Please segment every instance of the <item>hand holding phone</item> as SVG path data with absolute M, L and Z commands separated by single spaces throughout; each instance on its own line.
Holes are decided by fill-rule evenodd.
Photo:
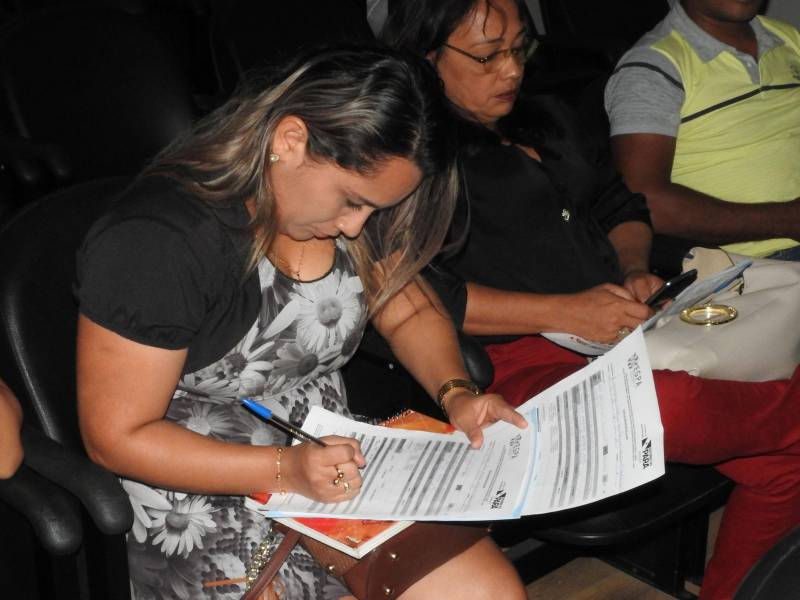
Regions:
M 694 282 L 697 277 L 697 269 L 691 269 L 672 278 L 667 281 L 654 293 L 644 303 L 656 310 L 665 301 L 674 299 L 681 292 Z

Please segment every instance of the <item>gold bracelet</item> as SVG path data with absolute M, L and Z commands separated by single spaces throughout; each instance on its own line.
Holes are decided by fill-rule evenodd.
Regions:
M 446 381 L 440 388 L 437 394 L 436 402 L 444 414 L 444 415 L 450 418 L 444 405 L 444 397 L 452 390 L 458 388 L 466 389 L 476 396 L 481 394 L 481 390 L 474 382 L 463 379 L 456 378 Z
M 279 485 L 279 487 L 282 479 L 281 467 L 282 453 L 284 448 L 280 446 L 276 448 L 277 452 L 276 461 L 277 472 L 275 477 Z M 286 490 L 280 487 L 280 495 L 286 495 Z

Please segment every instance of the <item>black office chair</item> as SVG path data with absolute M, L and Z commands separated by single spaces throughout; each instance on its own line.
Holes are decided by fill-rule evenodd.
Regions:
M 572 40 L 575 45 L 602 54 L 612 67 L 625 51 L 629 48 L 645 33 L 654 27 L 671 9 L 667 0 L 616 0 L 612 2 L 597 2 L 593 0 L 539 0 L 546 36 L 554 40 Z
M 579 556 L 591 556 L 600 558 L 674 597 L 682 599 L 696 598 L 685 587 L 686 581 L 701 584 L 705 563 L 709 514 L 724 504 L 733 486 L 732 482 L 709 467 L 667 464 L 665 476 L 656 481 L 621 495 L 590 505 L 553 514 L 527 518 L 517 525 L 507 522 L 499 523 L 494 530 L 495 539 L 503 546 L 510 548 L 510 554 L 525 581 L 531 581 Z M 516 549 L 530 547 L 531 538 L 547 543 L 522 554 Z
M 800 529 L 795 529 L 769 550 L 753 567 L 738 588 L 733 600 L 771 600 L 800 598 Z
M 128 498 L 115 476 L 89 461 L 83 450 L 77 424 L 75 370 L 75 345 L 77 309 L 72 293 L 76 251 L 90 225 L 128 181 L 117 178 L 77 185 L 33 202 L 18 212 L 0 231 L 0 255 L 4 257 L 0 275 L 0 376 L 17 395 L 23 408 L 26 427 L 23 438 L 26 453 L 23 478 L 31 471 L 69 493 L 76 510 L 80 510 L 83 533 L 76 552 L 73 544 L 60 544 L 68 559 L 53 562 L 60 575 L 59 591 L 69 584 L 74 585 L 75 598 L 129 598 L 127 563 L 123 535 L 133 524 L 132 509 Z M 23 501 L 47 503 L 46 490 Z M 57 507 L 53 511 L 62 513 L 68 527 L 71 518 L 65 509 Z M 40 532 L 50 521 L 39 524 L 28 518 Z M 58 554 L 51 546 L 45 550 L 50 556 Z M 13 498 L 4 496 L 6 503 L 15 507 Z M 57 520 L 51 525 L 62 527 Z
M 595 86 L 597 81 L 608 77 L 619 59 L 639 38 L 668 13 L 669 5 L 666 0 L 616 0 L 612 2 L 597 2 L 593 0 L 540 0 L 544 31 L 538 34 L 540 46 L 526 73 L 523 88 L 533 93 L 558 93 L 582 104 L 586 87 Z
M 40 143 L 48 142 L 58 147 L 69 160 L 69 173 L 53 172 L 54 188 L 67 183 L 138 172 L 144 162 L 190 126 L 195 115 L 189 82 L 168 46 L 133 16 L 100 7 L 60 6 L 22 14 L 0 28 L 0 128 L 9 134 Z
M 3 588 L 4 596 L 14 598 L 29 598 L 52 597 L 59 590 L 75 596 L 77 577 L 59 577 L 65 572 L 60 563 L 61 557 L 77 554 L 81 544 L 83 533 L 80 512 L 73 497 L 67 492 L 40 475 L 23 463 L 10 479 L 0 480 L 0 575 L 4 583 Z M 30 454 L 33 449 L 26 448 Z
M 123 500 L 116 478 L 80 455 L 71 452 L 38 430 L 26 425 L 21 436 L 26 458 L 12 478 L 0 481 L 0 574 L 4 583 L 3 588 L 4 598 L 47 598 L 58 597 L 80 599 L 105 597 L 105 591 L 90 595 L 86 566 L 87 554 L 84 547 L 84 514 L 96 519 L 95 524 L 101 529 L 116 528 L 114 512 Z M 130 527 L 128 523 L 118 525 L 121 530 Z M 87 511 L 82 510 L 81 501 L 89 507 Z M 121 514 L 130 511 L 123 504 Z

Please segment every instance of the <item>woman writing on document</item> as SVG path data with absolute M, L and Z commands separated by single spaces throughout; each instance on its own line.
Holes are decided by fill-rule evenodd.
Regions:
M 78 404 L 82 433 L 91 458 L 122 476 L 137 518 L 127 541 L 133 598 L 240 598 L 249 557 L 272 533 L 271 522 L 244 508 L 244 496 L 256 492 L 297 492 L 322 502 L 346 501 L 359 493 L 364 458 L 355 439 L 325 437 L 326 447 L 308 443 L 287 447 L 285 436 L 240 407 L 239 398 L 251 398 L 299 426 L 312 405 L 348 415 L 345 391 L 338 370 L 355 351 L 369 317 L 432 396 L 451 379 L 466 379 L 451 321 L 436 308 L 418 272 L 441 247 L 455 200 L 454 154 L 436 78 L 428 66 L 386 51 L 340 49 L 306 57 L 266 86 L 242 93 L 198 124 L 192 133 L 165 150 L 92 228 L 79 255 Z M 401 598 L 523 598 L 525 592 L 509 563 L 487 537 L 419 579 Z M 282 567 L 270 593 L 283 599 L 340 598 L 350 593 L 298 545 Z M 447 402 L 469 395 L 450 416 L 478 445 L 481 427 L 502 418 L 524 426 L 524 420 L 495 394 L 478 395 L 457 386 L 444 397 Z
M 464 332 L 484 337 L 496 373 L 491 389 L 517 405 L 586 364 L 585 358 L 555 345 L 535 333 L 566 332 L 604 343 L 617 339 L 653 313 L 643 302 L 662 282 L 647 271 L 651 232 L 644 198 L 629 192 L 619 178 L 581 155 L 576 144 L 546 114 L 532 121 L 515 109 L 529 46 L 522 0 L 397 0 L 381 35 L 388 44 L 423 55 L 437 70 L 460 128 L 460 163 L 466 183 L 454 221 L 452 237 L 466 240 L 459 251 L 425 273 Z M 715 551 L 704 578 L 701 596 L 704 600 L 730 599 L 742 577 L 767 548 L 800 523 L 800 368 L 790 380 L 749 383 L 703 379 L 682 372 L 656 371 L 654 375 L 665 436 L 667 460 L 696 464 L 712 464 L 738 484 L 727 505 Z M 446 409 L 457 412 L 465 397 L 450 399 Z

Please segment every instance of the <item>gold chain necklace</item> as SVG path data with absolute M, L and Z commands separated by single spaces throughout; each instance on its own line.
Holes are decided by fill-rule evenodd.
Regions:
M 303 242 L 301 246 L 300 255 L 297 263 L 297 267 L 293 268 L 290 262 L 280 257 L 275 249 L 266 255 L 274 262 L 282 264 L 287 270 L 289 275 L 295 279 L 300 280 L 300 275 L 302 268 L 305 250 L 307 243 Z

